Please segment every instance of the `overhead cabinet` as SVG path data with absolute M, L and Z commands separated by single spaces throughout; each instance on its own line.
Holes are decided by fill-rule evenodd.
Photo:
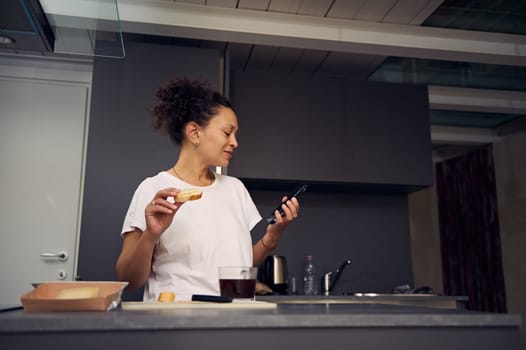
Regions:
M 432 157 L 427 87 L 422 85 L 409 85 L 294 76 L 290 75 L 270 75 L 262 73 L 232 72 L 231 81 L 231 96 L 239 121 L 240 129 L 238 140 L 240 145 L 229 167 L 229 174 L 239 177 L 247 181 L 309 182 L 325 184 L 350 184 L 372 188 L 386 186 L 407 191 L 432 185 Z

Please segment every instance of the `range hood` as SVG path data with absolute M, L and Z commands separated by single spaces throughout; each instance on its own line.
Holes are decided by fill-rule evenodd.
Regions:
M 0 44 L 0 48 L 20 51 L 49 52 L 54 52 L 55 37 L 45 14 L 38 0 L 12 0 L 10 1 L 4 1 L 1 6 L 0 17 L 0 36 L 4 37 L 5 44 Z M 8 43 L 10 38 L 14 42 Z
M 116 0 L 9 0 L 0 8 L 0 51 L 11 51 L 15 53 L 36 52 L 46 55 L 59 54 L 91 56 L 124 57 L 124 48 Z

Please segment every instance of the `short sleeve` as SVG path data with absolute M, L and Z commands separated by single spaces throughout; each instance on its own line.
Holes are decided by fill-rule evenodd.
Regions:
M 242 200 L 244 204 L 244 210 L 247 224 L 247 228 L 250 232 L 262 218 L 255 204 L 252 199 L 250 194 L 242 182 L 238 179 L 238 184 L 240 188 L 239 191 L 241 192 Z
M 150 201 L 154 194 L 153 188 L 149 179 L 146 179 L 139 185 L 134 194 L 132 198 L 131 202 L 124 220 L 123 226 L 121 231 L 121 235 L 133 231 L 137 228 L 144 232 L 146 225 L 144 211 L 146 206 Z

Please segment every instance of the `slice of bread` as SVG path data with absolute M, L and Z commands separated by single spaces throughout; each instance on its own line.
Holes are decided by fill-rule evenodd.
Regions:
M 184 190 L 180 192 L 174 197 L 174 201 L 177 202 L 182 203 L 187 201 L 191 201 L 200 199 L 202 196 L 202 191 L 201 191 L 197 189 L 187 189 L 189 190 Z
M 158 301 L 161 302 L 174 302 L 175 300 L 175 293 L 173 292 L 162 292 L 159 294 Z

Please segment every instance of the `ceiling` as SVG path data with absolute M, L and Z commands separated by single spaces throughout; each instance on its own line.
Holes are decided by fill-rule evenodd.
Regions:
M 128 39 L 163 44 L 221 48 L 226 54 L 230 69 L 278 73 L 292 75 L 297 74 L 365 80 L 429 84 L 433 141 L 437 149 L 446 144 L 465 144 L 469 146 L 495 141 L 506 135 L 526 131 L 526 1 L 406 0 L 117 0 L 121 27 Z M 41 0 L 48 15 L 69 15 L 64 0 Z M 0 53 L 17 54 L 20 50 L 4 47 Z M 111 2 L 115 0 L 69 0 Z M 36 50 L 38 55 L 54 55 Z M 28 54 L 27 48 L 19 53 Z

